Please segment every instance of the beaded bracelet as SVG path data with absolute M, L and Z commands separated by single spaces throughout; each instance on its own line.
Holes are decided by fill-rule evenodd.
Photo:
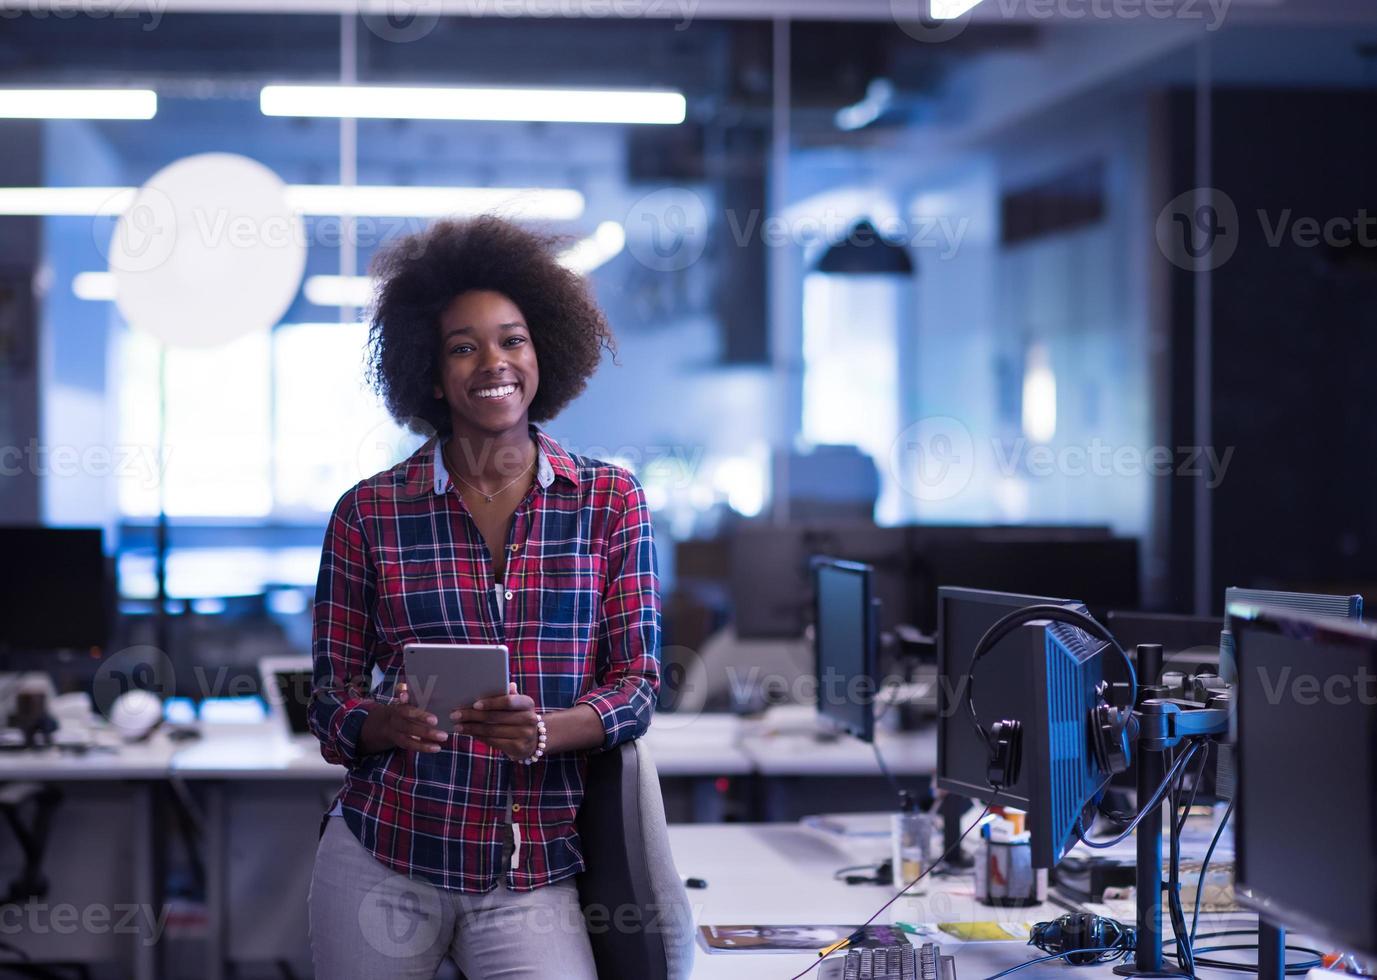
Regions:
M 537 724 L 538 742 L 536 750 L 533 755 L 521 761 L 521 764 L 529 766 L 536 762 L 544 755 L 547 742 L 547 731 L 545 723 L 541 715 L 536 715 Z

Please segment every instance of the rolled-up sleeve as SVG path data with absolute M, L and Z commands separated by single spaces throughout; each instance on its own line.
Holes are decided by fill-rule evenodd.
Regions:
M 329 762 L 352 767 L 359 759 L 359 738 L 368 711 L 362 691 L 366 689 L 372 652 L 377 643 L 372 614 L 375 592 L 375 575 L 358 513 L 356 491 L 350 491 L 338 502 L 327 526 L 313 612 L 313 679 L 309 718 L 310 729 L 321 743 L 322 756 Z
M 597 678 L 598 685 L 575 702 L 591 705 L 601 718 L 605 734 L 603 750 L 643 735 L 650 725 L 659 689 L 661 614 L 657 566 L 650 515 L 640 483 L 630 473 L 621 473 L 627 487 L 621 496 L 621 506 L 608 535 L 606 584 L 601 605 L 601 622 L 598 633 Z

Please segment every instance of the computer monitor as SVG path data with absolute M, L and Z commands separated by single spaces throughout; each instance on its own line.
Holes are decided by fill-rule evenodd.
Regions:
M 1027 811 L 1034 865 L 1053 867 L 1075 840 L 1075 825 L 1105 779 L 1091 751 L 1090 717 L 1099 700 L 1098 687 L 1106 679 L 1104 651 L 1113 649 L 1075 626 L 1038 619 L 1019 627 L 997 643 L 976 667 L 978 721 L 987 730 L 997 721 L 1008 719 L 1022 722 L 1022 763 L 1017 778 L 996 793 L 988 778 L 989 745 L 976 730 L 967 707 L 973 651 L 987 630 L 1007 614 L 1029 606 L 1050 604 L 1085 613 L 1084 605 L 1071 600 L 946 587 L 939 590 L 939 666 L 938 787 L 992 803 L 1016 806 Z
M 872 568 L 865 564 L 828 558 L 815 558 L 812 564 L 815 597 L 815 648 L 819 715 L 836 728 L 867 742 L 874 740 L 874 715 L 878 650 L 877 605 L 872 596 Z
M 0 527 L 0 649 L 20 652 L 71 649 L 98 652 L 108 644 L 112 596 L 100 528 Z
M 311 736 L 308 717 L 312 685 L 313 663 L 310 654 L 263 657 L 259 663 L 261 693 L 268 706 L 269 713 L 283 729 L 283 735 L 300 737 Z
M 1362 620 L 1363 599 L 1361 595 L 1330 595 L 1246 589 L 1231 587 L 1226 589 L 1225 596 L 1226 608 L 1235 604 L 1284 608 L 1319 616 L 1326 616 Z
M 1235 733 L 1238 773 L 1235 891 L 1240 902 L 1269 920 L 1355 952 L 1377 954 L 1377 759 L 1377 627 L 1279 608 L 1236 603 L 1228 607 L 1230 629 L 1235 639 L 1238 675 Z

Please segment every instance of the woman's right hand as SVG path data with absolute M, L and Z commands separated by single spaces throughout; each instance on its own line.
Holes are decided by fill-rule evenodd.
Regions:
M 361 732 L 362 747 L 365 753 L 373 753 L 393 748 L 431 753 L 438 752 L 449 737 L 448 733 L 437 728 L 438 719 L 423 709 L 410 705 L 406 683 L 398 683 L 397 701 L 389 703 L 376 703 L 371 706 Z

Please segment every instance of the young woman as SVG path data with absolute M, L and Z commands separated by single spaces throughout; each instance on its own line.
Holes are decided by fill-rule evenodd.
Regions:
M 558 265 L 552 241 L 497 218 L 442 222 L 393 246 L 378 261 L 379 295 L 371 333 L 371 376 L 395 419 L 439 434 L 401 464 L 359 483 L 339 500 L 327 528 L 314 612 L 314 686 L 310 718 L 326 759 L 347 767 L 346 781 L 324 822 L 309 898 L 315 975 L 333 978 L 430 978 L 448 954 L 471 980 L 500 976 L 596 978 L 573 878 L 583 867 L 574 821 L 582 799 L 585 755 L 643 735 L 650 722 L 659 684 L 660 605 L 650 520 L 641 487 L 627 470 L 567 452 L 533 423 L 551 419 L 582 390 L 613 338 L 582 279 Z M 507 644 L 512 682 L 509 693 L 440 719 L 410 704 L 401 681 L 403 646 L 412 642 Z

